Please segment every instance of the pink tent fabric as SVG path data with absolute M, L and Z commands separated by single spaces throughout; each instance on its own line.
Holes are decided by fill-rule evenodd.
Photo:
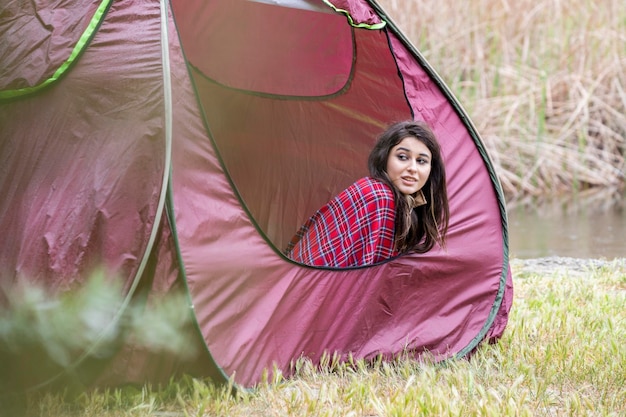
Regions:
M 492 165 L 472 123 L 440 79 L 374 1 L 332 1 L 294 0 L 283 2 L 232 0 L 173 0 L 169 2 L 106 2 L 73 0 L 51 9 L 42 2 L 37 16 L 55 29 L 43 37 L 22 1 L 12 1 L 0 18 L 0 61 L 6 70 L 0 71 L 0 189 L 5 197 L 0 202 L 0 232 L 9 239 L 0 240 L 1 281 L 12 283 L 28 277 L 61 290 L 81 281 L 89 268 L 101 262 L 126 277 L 126 297 L 132 297 L 138 286 L 150 287 L 155 295 L 186 288 L 192 316 L 202 355 L 192 362 L 140 352 L 130 344 L 118 353 L 98 377 L 98 383 L 163 380 L 183 370 L 252 387 L 274 366 L 289 375 L 291 362 L 302 356 L 318 361 L 325 352 L 365 359 L 408 352 L 418 357 L 427 351 L 439 360 L 471 354 L 481 341 L 498 339 L 504 331 L 513 296 L 503 196 Z M 348 269 L 315 268 L 290 261 L 281 252 L 301 224 L 335 194 L 366 173 L 366 157 L 378 133 L 391 122 L 411 118 L 426 120 L 440 139 L 446 164 L 451 213 L 448 245 L 425 254 L 404 255 L 374 266 Z M 68 57 L 80 34 L 91 27 L 94 32 L 67 71 L 39 90 L 66 58 L 50 59 L 33 74 L 29 62 L 41 62 L 41 36 L 48 41 L 50 56 Z M 26 21 L 25 42 L 19 43 L 10 28 Z M 98 10 L 106 11 L 94 22 Z

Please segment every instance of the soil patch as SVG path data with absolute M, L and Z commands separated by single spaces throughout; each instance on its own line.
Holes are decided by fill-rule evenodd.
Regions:
M 621 265 L 622 269 L 626 269 L 626 258 L 606 259 L 588 259 L 582 258 L 560 257 L 555 256 L 553 257 L 548 257 L 529 259 L 511 259 L 511 266 L 513 273 L 522 273 L 549 274 L 557 272 L 564 272 L 576 274 L 580 274 L 587 273 L 598 268 L 607 267 L 613 268 L 617 265 Z

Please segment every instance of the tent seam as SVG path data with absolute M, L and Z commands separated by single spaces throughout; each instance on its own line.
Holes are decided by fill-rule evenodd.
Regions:
M 118 313 L 111 321 L 111 326 L 119 321 L 129 304 L 140 282 L 154 245 L 160 226 L 167 195 L 167 190 L 169 182 L 169 168 L 171 164 L 172 116 L 171 87 L 171 79 L 169 75 L 170 62 L 169 55 L 169 43 L 167 31 L 167 8 L 165 4 L 167 0 L 160 0 L 161 24 L 161 42 L 163 77 L 163 83 L 165 127 L 165 157 L 161 188 L 151 232 L 141 260 L 127 294 L 118 311 Z M 87 350 L 76 362 L 77 365 L 83 360 L 97 347 L 98 341 L 96 341 L 91 349 Z M 163 16 L 165 13 L 165 23 L 163 23 Z
M 222 377 L 224 381 L 215 381 L 225 383 L 229 382 L 230 378 L 212 355 L 202 331 L 195 312 L 195 307 L 192 299 L 179 241 L 175 216 L 173 190 L 173 163 L 170 166 L 170 180 L 168 185 L 166 213 L 171 230 L 173 240 L 176 253 L 176 257 L 179 267 L 179 276 L 185 288 L 187 297 L 188 305 L 194 326 L 201 340 L 207 355 L 214 366 Z M 204 115 L 204 111 L 198 95 L 190 68 L 194 68 L 186 58 L 184 49 L 178 34 L 178 41 L 180 45 L 180 49 L 189 78 L 198 106 L 198 110 L 207 135 L 209 131 Z M 172 11 L 172 18 L 175 29 L 178 33 L 178 28 L 173 10 Z M 240 388 L 235 384 L 234 388 Z

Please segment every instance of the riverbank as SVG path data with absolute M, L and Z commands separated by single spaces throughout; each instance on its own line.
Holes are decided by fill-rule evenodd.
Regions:
M 626 273 L 626 258 L 617 258 L 613 259 L 595 258 L 590 259 L 555 256 L 527 259 L 521 259 L 513 258 L 510 262 L 511 268 L 514 276 L 519 275 L 537 274 L 537 275 L 560 274 L 573 274 L 580 275 L 593 272 L 599 269 L 606 268 L 616 269 Z

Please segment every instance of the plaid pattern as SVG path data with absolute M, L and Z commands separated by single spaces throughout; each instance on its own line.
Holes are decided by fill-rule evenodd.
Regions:
M 359 180 L 343 191 L 314 214 L 300 229 L 294 237 L 285 252 L 287 256 L 296 261 L 309 265 L 339 267 L 346 267 L 373 264 L 397 255 L 394 249 L 395 207 L 393 192 L 385 183 L 370 177 L 366 177 Z

